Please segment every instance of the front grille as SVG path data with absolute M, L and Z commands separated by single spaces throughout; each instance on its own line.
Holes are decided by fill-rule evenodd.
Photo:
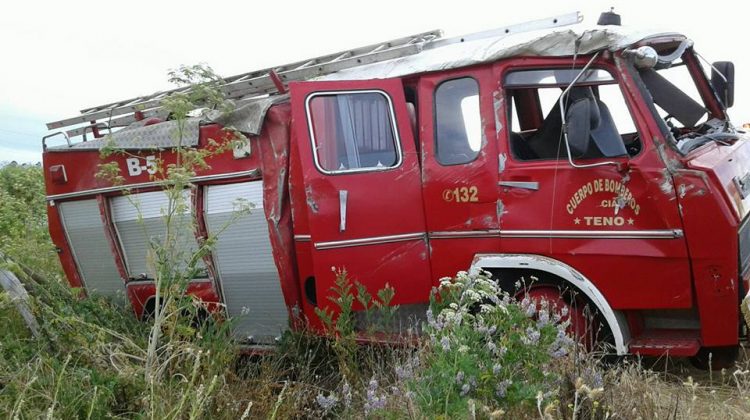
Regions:
M 740 273 L 743 277 L 750 268 L 750 217 L 747 217 L 741 225 L 738 236 L 739 236 L 739 261 Z

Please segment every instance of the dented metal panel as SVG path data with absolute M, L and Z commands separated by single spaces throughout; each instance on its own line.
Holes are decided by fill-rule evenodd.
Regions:
M 70 145 L 62 145 L 47 148 L 51 152 L 78 150 L 99 150 L 105 147 L 114 147 L 129 150 L 164 149 L 176 147 L 178 143 L 183 147 L 189 146 L 193 147 L 198 145 L 200 133 L 200 118 L 191 118 L 181 123 L 182 127 L 178 129 L 179 123 L 175 121 L 166 121 L 158 124 L 143 126 L 144 121 L 138 121 L 119 131 L 114 132 L 107 136 Z M 82 134 L 74 131 L 69 133 L 72 136 Z M 179 139 L 175 134 L 180 130 L 181 135 Z
M 252 337 L 251 341 L 255 343 L 270 343 L 288 327 L 288 312 L 282 293 L 279 275 L 273 258 L 268 225 L 263 209 L 263 189 L 262 180 L 224 185 L 213 185 L 206 187 L 206 198 L 205 219 L 209 234 L 220 232 L 213 253 L 214 259 L 223 291 L 228 314 L 235 319 L 235 333 L 242 338 Z M 237 199 L 245 200 L 255 206 L 249 214 L 238 214 Z
M 509 57 L 530 56 L 554 57 L 584 55 L 603 50 L 615 51 L 627 47 L 645 39 L 670 36 L 684 39 L 682 35 L 672 32 L 653 30 L 636 30 L 620 26 L 594 26 L 587 23 L 583 23 L 564 28 L 550 28 L 512 34 L 501 33 L 496 36 L 469 40 L 432 49 L 426 48 L 423 53 L 346 69 L 314 79 L 330 81 L 337 80 L 364 80 L 382 78 L 393 78 L 413 74 L 448 70 L 501 60 Z
M 57 203 L 57 206 L 66 236 L 76 263 L 79 273 L 82 278 L 86 288 L 90 292 L 95 292 L 105 295 L 114 295 L 125 290 L 124 283 L 117 269 L 103 225 L 97 199 L 83 200 Z

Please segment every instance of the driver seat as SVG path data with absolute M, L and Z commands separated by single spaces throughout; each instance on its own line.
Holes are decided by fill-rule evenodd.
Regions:
M 589 158 L 622 156 L 627 154 L 622 138 L 618 132 L 611 114 L 607 106 L 594 95 L 591 87 L 575 87 L 570 90 L 566 103 L 566 120 L 568 124 L 568 137 L 574 141 L 570 143 L 572 158 Z M 528 141 L 528 146 L 539 159 L 555 159 L 566 154 L 564 140 L 561 114 L 558 106 L 559 102 L 559 97 L 539 129 Z M 570 135 L 578 130 L 584 130 L 590 132 L 587 137 L 583 139 L 583 134 L 577 136 Z M 578 144 L 574 142 L 577 138 Z
M 529 148 L 535 154 L 537 159 L 555 159 L 565 154 L 564 138 L 562 131 L 562 118 L 559 106 L 559 97 L 543 121 L 541 126 L 537 131 L 527 142 Z M 568 110 L 572 107 L 575 102 L 585 99 L 589 99 L 588 94 L 593 98 L 593 94 L 590 88 L 586 87 L 575 87 L 570 90 L 567 101 L 566 106 Z

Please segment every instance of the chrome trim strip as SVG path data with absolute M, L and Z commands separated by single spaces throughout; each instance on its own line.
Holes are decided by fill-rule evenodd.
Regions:
M 672 239 L 684 237 L 682 229 L 672 229 L 670 230 L 638 230 L 626 231 L 604 230 L 500 230 L 500 238 L 556 238 L 577 239 L 581 238 L 590 239 Z
M 490 238 L 494 237 L 509 238 L 548 238 L 571 239 L 669 239 L 680 238 L 684 235 L 682 229 L 675 229 L 671 230 L 638 230 L 626 231 L 604 230 L 495 230 L 473 231 L 438 231 L 429 233 L 429 239 L 451 239 L 474 238 Z
M 437 231 L 429 233 L 429 239 L 449 239 L 472 238 L 494 238 L 499 237 L 501 231 L 497 230 L 486 230 L 482 231 Z
M 430 239 L 496 238 L 544 238 L 577 239 L 671 239 L 683 237 L 683 232 L 679 229 L 672 230 L 609 231 L 579 230 L 503 230 L 467 231 L 438 231 L 427 234 Z M 320 242 L 315 243 L 315 248 L 319 250 L 397 242 L 422 239 L 425 234 L 419 233 L 372 237 L 340 241 Z M 295 241 L 310 241 L 310 235 L 295 235 Z
M 518 188 L 522 189 L 535 190 L 533 191 L 539 190 L 539 182 L 531 181 L 500 181 L 497 185 L 510 188 Z
M 314 245 L 317 250 L 337 249 L 338 248 L 361 246 L 381 244 L 425 239 L 425 234 L 420 232 L 418 233 L 411 233 L 385 236 L 375 237 L 370 237 L 339 241 L 319 242 L 315 243 Z
M 152 284 L 156 283 L 154 279 L 146 278 L 141 279 L 139 278 L 133 278 L 131 279 L 129 278 L 125 280 L 125 287 L 129 287 L 133 285 Z
M 160 181 L 152 181 L 143 183 L 131 184 L 100 188 L 61 194 L 47 196 L 45 200 L 50 201 L 66 199 L 119 191 L 129 189 L 134 189 L 149 188 L 158 186 L 163 183 Z M 251 170 L 211 175 L 192 177 L 189 181 L 194 183 L 228 179 L 250 176 L 252 177 L 260 175 L 261 171 L 256 168 Z
M 261 173 L 260 169 L 256 168 L 249 170 L 222 174 L 208 175 L 195 177 L 191 178 L 191 182 L 204 182 L 208 181 L 229 179 L 234 178 L 248 176 L 259 176 Z

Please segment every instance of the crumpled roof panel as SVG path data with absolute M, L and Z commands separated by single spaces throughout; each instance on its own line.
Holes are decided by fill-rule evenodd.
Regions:
M 514 56 L 540 56 L 557 57 L 589 54 L 598 51 L 605 50 L 616 51 L 634 44 L 645 39 L 664 36 L 683 36 L 677 33 L 652 30 L 640 30 L 619 26 L 593 26 L 582 24 L 567 27 L 518 33 L 510 35 L 493 37 L 429 48 L 417 54 L 348 69 L 320 77 L 313 80 L 358 80 L 391 78 L 463 67 L 495 61 Z
M 259 135 L 267 111 L 271 106 L 288 100 L 288 95 L 277 95 L 275 96 L 236 101 L 231 112 L 210 111 L 199 117 L 186 119 L 182 128 L 178 130 L 178 121 L 166 121 L 151 125 L 144 125 L 145 121 L 139 121 L 101 138 L 72 144 L 55 146 L 46 149 L 52 152 L 60 152 L 84 150 L 100 150 L 106 146 L 128 150 L 163 149 L 175 148 L 178 144 L 184 147 L 194 147 L 199 144 L 200 128 L 202 124 L 218 123 L 225 127 L 232 127 L 248 135 Z M 178 131 L 181 131 L 181 136 L 177 136 Z

